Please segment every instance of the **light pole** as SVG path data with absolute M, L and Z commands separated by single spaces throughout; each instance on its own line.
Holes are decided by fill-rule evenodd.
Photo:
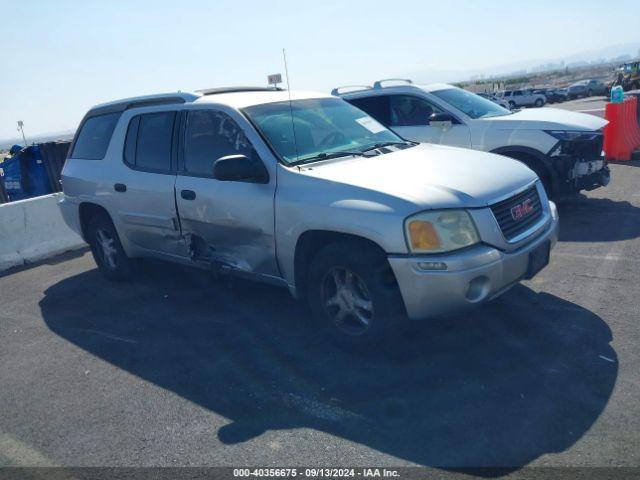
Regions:
M 18 126 L 17 130 L 21 132 L 23 139 L 24 145 L 26 148 L 27 144 L 24 132 L 24 127 L 23 129 L 24 122 L 21 120 L 20 120 L 17 122 Z

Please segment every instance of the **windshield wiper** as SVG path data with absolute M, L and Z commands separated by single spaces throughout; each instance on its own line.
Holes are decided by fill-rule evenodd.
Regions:
M 346 151 L 323 152 L 317 155 L 307 158 L 288 163 L 289 165 L 294 166 L 335 158 L 343 157 L 348 156 L 356 156 L 367 157 L 371 156 L 362 151 L 348 151 L 344 150 Z
M 397 145 L 416 145 L 417 143 L 418 142 L 406 141 L 386 141 L 388 142 L 384 142 L 378 143 L 374 145 L 363 150 L 364 152 L 385 147 Z

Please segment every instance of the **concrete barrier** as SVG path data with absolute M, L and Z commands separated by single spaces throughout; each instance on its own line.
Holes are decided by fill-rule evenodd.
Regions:
M 16 266 L 29 263 L 82 247 L 86 245 L 80 236 L 68 227 L 64 221 L 57 203 L 62 193 L 56 193 L 30 199 L 18 201 L 0 205 L 0 271 Z

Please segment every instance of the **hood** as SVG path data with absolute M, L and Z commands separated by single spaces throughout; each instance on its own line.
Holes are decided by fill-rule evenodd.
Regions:
M 479 121 L 488 121 L 495 122 L 495 126 L 499 128 L 514 128 L 527 129 L 552 130 L 594 131 L 603 128 L 609 121 L 593 115 L 552 108 L 527 108 L 509 115 L 479 119 Z
M 331 182 L 333 187 L 346 186 L 369 190 L 369 198 L 383 194 L 404 200 L 422 209 L 437 208 L 461 208 L 484 207 L 535 181 L 538 176 L 522 163 L 503 156 L 467 149 L 428 144 L 422 144 L 407 149 L 368 158 L 360 157 L 325 162 L 310 165 L 302 170 L 301 174 Z M 358 193 L 353 192 L 353 199 L 368 199 L 368 193 L 362 190 Z

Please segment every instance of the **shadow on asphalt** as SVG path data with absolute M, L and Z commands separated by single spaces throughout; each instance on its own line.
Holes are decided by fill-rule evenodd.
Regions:
M 282 290 L 244 282 L 229 287 L 199 272 L 172 265 L 145 262 L 136 280 L 128 284 L 109 283 L 95 269 L 64 280 L 46 290 L 40 305 L 44 321 L 54 333 L 109 363 L 229 419 L 229 423 L 211 434 L 227 445 L 247 441 L 271 429 L 314 428 L 418 464 L 454 470 L 501 466 L 516 470 L 546 453 L 565 450 L 582 437 L 602 412 L 612 392 L 617 376 L 617 355 L 610 345 L 611 331 L 600 317 L 574 304 L 545 293 L 538 294 L 520 285 L 499 299 L 467 315 L 435 321 L 397 342 L 388 353 L 375 352 L 365 356 L 341 352 L 328 343 L 308 321 L 308 314 Z M 488 477 L 487 470 L 473 470 Z
M 560 218 L 560 227 L 559 240 L 575 242 L 599 242 L 628 240 L 640 237 L 640 208 L 633 205 L 627 201 L 617 201 L 606 198 L 590 198 L 583 195 L 577 195 L 557 200 Z M 616 219 L 615 225 L 612 225 L 612 218 Z

